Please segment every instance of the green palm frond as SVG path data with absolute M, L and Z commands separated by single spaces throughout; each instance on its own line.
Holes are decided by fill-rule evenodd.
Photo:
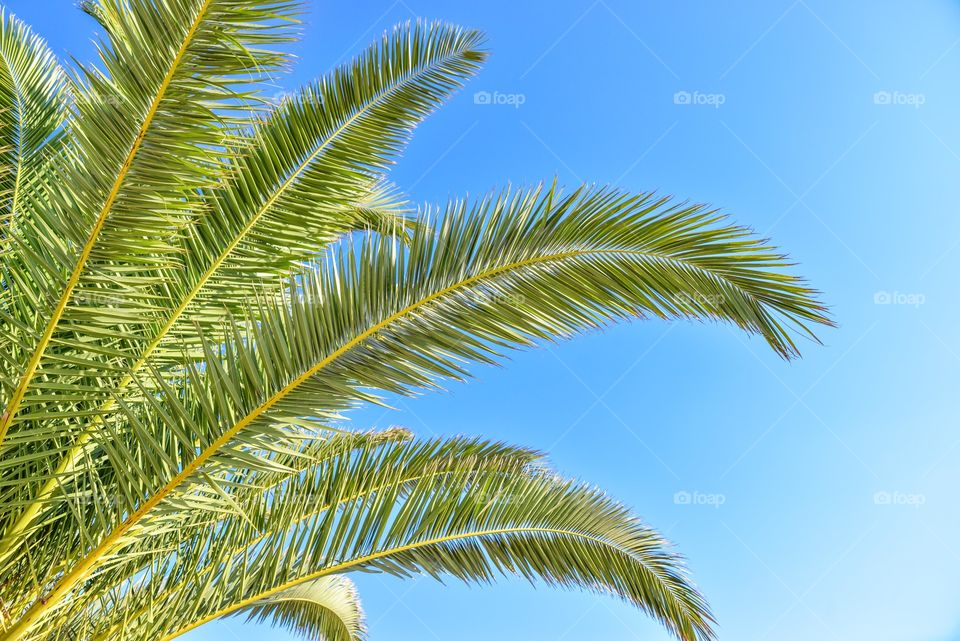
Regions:
M 67 126 L 69 141 L 49 177 L 31 230 L 23 229 L 15 266 L 33 276 L 13 293 L 32 302 L 13 337 L 25 356 L 17 370 L 18 382 L 0 419 L 0 439 L 32 410 L 42 411 L 50 396 L 30 387 L 35 379 L 70 378 L 64 371 L 96 375 L 101 382 L 121 375 L 110 361 L 144 343 L 138 333 L 155 319 L 150 287 L 162 282 L 162 269 L 176 264 L 177 232 L 200 214 L 190 194 L 220 181 L 225 147 L 232 136 L 231 113 L 253 88 L 250 82 L 283 65 L 284 56 L 265 47 L 291 38 L 283 23 L 289 20 L 297 4 L 284 0 L 99 0 L 96 6 L 111 38 L 100 44 L 100 66 L 83 67 L 73 85 L 72 115 Z M 97 349 L 85 339 L 99 337 Z M 62 389 L 66 404 L 73 399 Z
M 132 599 L 112 609 L 100 606 L 92 610 L 106 613 L 98 625 L 117 631 L 121 619 L 133 638 L 172 638 L 213 618 L 233 614 L 309 581 L 354 570 L 386 572 L 401 576 L 418 573 L 484 583 L 505 572 L 532 580 L 614 594 L 653 614 L 684 639 L 708 638 L 710 614 L 687 579 L 680 560 L 662 540 L 623 508 L 590 487 L 561 479 L 536 464 L 534 453 L 459 438 L 453 441 L 416 442 L 392 441 L 373 447 L 344 449 L 342 455 L 327 456 L 304 475 L 293 477 L 266 494 L 250 493 L 239 505 L 243 510 L 196 536 L 183 537 L 191 548 L 179 548 L 175 575 L 158 572 L 156 580 L 137 583 Z M 112 574 L 109 568 L 93 582 Z M 155 595 L 144 604 L 144 594 Z
M 238 145 L 244 150 L 225 185 L 207 195 L 211 210 L 188 239 L 185 290 L 171 294 L 180 304 L 160 332 L 161 350 L 178 362 L 184 342 L 196 342 L 196 323 L 213 332 L 224 319 L 224 309 L 238 313 L 256 291 L 252 284 L 274 277 L 277 284 L 300 262 L 315 257 L 324 246 L 351 229 L 371 222 L 369 203 L 384 209 L 382 188 L 374 195 L 371 189 L 406 143 L 416 126 L 478 69 L 485 56 L 480 49 L 481 34 L 441 24 L 414 24 L 395 29 L 353 62 L 287 98 Z
M 11 14 L 0 8 L 0 118 L 0 225 L 0 265 L 4 264 L 15 229 L 18 218 L 29 214 L 26 210 L 50 159 L 48 150 L 57 148 L 57 137 L 62 131 L 66 115 L 66 76 L 55 57 L 42 39 Z M 10 275 L 2 274 L 3 282 L 9 282 Z
M 168 401 L 177 404 L 182 434 L 199 434 L 209 445 L 194 462 L 206 463 L 234 439 L 307 414 L 333 420 L 354 401 L 372 400 L 369 390 L 403 393 L 434 385 L 439 378 L 466 376 L 468 361 L 494 362 L 505 349 L 570 335 L 615 320 L 646 316 L 724 320 L 763 336 L 774 349 L 788 357 L 797 351 L 787 327 L 828 322 L 810 289 L 784 273 L 785 261 L 773 248 L 737 227 L 725 226 L 701 206 L 673 206 L 665 199 L 586 187 L 565 197 L 553 189 L 510 192 L 474 205 L 452 203 L 434 230 L 427 215 L 406 245 L 391 237 L 371 236 L 300 275 L 283 298 L 262 298 L 248 313 L 257 323 L 233 322 L 234 338 L 207 352 L 203 367 L 190 365 L 183 376 L 186 394 Z M 299 348 L 295 355 L 284 347 L 295 340 Z M 216 394 L 217 389 L 233 389 L 230 395 Z
M 30 317 L 38 302 L 18 293 L 29 286 L 35 275 L 16 259 L 17 226 L 31 224 L 34 201 L 39 197 L 47 169 L 60 148 L 67 109 L 67 78 L 46 43 L 10 13 L 0 9 L 0 320 L 0 399 L 10 398 L 18 382 L 16 376 L 23 354 L 16 340 L 19 333 L 16 327 L 19 319 Z
M 298 633 L 303 638 L 312 641 L 361 641 L 367 637 L 363 612 L 355 586 L 349 579 L 342 576 L 328 576 L 294 586 L 237 611 L 237 615 L 247 615 L 247 620 L 260 622 L 269 621 Z
M 420 122 L 478 71 L 485 57 L 481 33 L 439 23 L 402 24 L 349 63 L 272 105 L 259 94 L 289 60 L 283 50 L 304 7 L 298 0 L 86 0 L 80 4 L 105 32 L 96 64 L 63 71 L 44 43 L 11 15 L 0 13 L 0 641 L 170 639 L 220 616 L 240 616 L 281 625 L 310 638 L 348 641 L 365 637 L 357 591 L 343 575 L 354 571 L 420 574 L 486 583 L 504 574 L 617 596 L 651 614 L 682 641 L 710 640 L 713 619 L 677 554 L 629 510 L 589 486 L 554 475 L 534 450 L 469 438 L 416 440 L 406 429 L 359 433 L 344 426 L 350 408 L 395 394 L 416 394 L 468 376 L 474 364 L 501 362 L 511 351 L 636 318 L 725 322 L 758 336 L 784 358 L 794 358 L 815 327 L 831 324 L 822 303 L 775 247 L 703 206 L 601 187 L 513 189 L 415 212 L 387 173 Z
M 77 440 L 66 454 L 49 447 L 53 473 L 58 479 L 71 471 L 105 414 L 118 407 L 114 395 L 124 392 L 150 357 L 167 355 L 177 363 L 185 345 L 196 340 L 196 325 L 216 329 L 230 311 L 238 312 L 274 276 L 275 288 L 283 284 L 282 276 L 342 234 L 361 227 L 390 232 L 408 206 L 377 178 L 409 136 L 413 128 L 472 72 L 482 59 L 479 34 L 439 24 L 413 24 L 397 29 L 352 64 L 287 99 L 276 111 L 235 142 L 238 158 L 223 185 L 208 192 L 202 205 L 206 213 L 185 235 L 182 262 L 168 274 L 161 291 L 152 295 L 151 306 L 161 317 L 134 359 L 122 359 L 112 367 L 130 369 L 113 390 L 98 381 L 94 389 L 103 393 L 101 405 L 70 413 L 81 420 L 65 434 L 62 425 L 51 426 L 50 439 Z M 47 497 L 53 490 L 53 482 L 34 475 L 44 485 L 34 496 Z M 89 402 L 96 391 L 85 390 L 75 399 Z M 36 505 L 20 520 L 21 524 L 35 517 Z M 74 400 L 61 393 L 57 400 L 64 403 Z M 114 359 L 124 356 L 111 349 Z M 84 372 L 88 378 L 101 372 Z
M 76 620 L 96 620 L 94 639 L 111 638 L 122 628 L 132 630 L 141 625 L 148 628 L 130 637 L 155 638 L 192 624 L 236 600 L 237 589 L 250 596 L 252 574 L 237 585 L 219 580 L 228 566 L 241 562 L 251 548 L 263 547 L 297 526 L 302 527 L 323 512 L 334 515 L 350 501 L 366 502 L 380 494 L 405 495 L 420 480 L 473 475 L 519 473 L 539 460 L 542 455 L 529 449 L 465 438 L 411 442 L 407 432 L 397 429 L 367 434 L 344 434 L 321 440 L 291 455 L 274 457 L 289 471 L 262 470 L 238 475 L 230 470 L 217 478 L 215 484 L 231 493 L 229 503 L 207 485 L 197 485 L 149 522 L 135 544 L 102 568 L 92 580 L 98 588 L 89 593 L 102 599 L 89 604 L 78 598 L 72 604 L 82 612 L 70 615 Z M 261 581 L 270 581 L 289 557 L 280 554 L 256 569 Z M 114 603 L 112 595 L 125 597 Z M 170 613 L 159 618 L 157 612 Z
M 699 206 L 673 206 L 665 199 L 584 188 L 565 197 L 553 189 L 506 193 L 473 206 L 455 202 L 434 226 L 422 225 L 406 245 L 391 237 L 371 236 L 358 248 L 336 253 L 330 264 L 302 274 L 287 297 L 263 299 L 251 314 L 258 322 L 233 322 L 233 340 L 208 345 L 202 365 L 190 363 L 174 384 L 154 368 L 149 392 L 143 388 L 144 405 L 136 407 L 121 402 L 121 413 L 106 423 L 97 441 L 122 501 L 90 524 L 85 518 L 74 523 L 83 535 L 77 543 L 90 551 L 50 592 L 66 594 L 93 569 L 121 555 L 130 534 L 183 508 L 182 497 L 225 469 L 270 467 L 269 453 L 287 443 L 284 424 L 303 415 L 332 419 L 354 402 L 371 399 L 369 388 L 401 393 L 434 385 L 439 377 L 465 375 L 464 360 L 493 362 L 505 347 L 531 344 L 534 340 L 568 335 L 618 319 L 642 315 L 713 318 L 729 321 L 760 334 L 784 356 L 794 351 L 785 323 L 827 322 L 808 288 L 783 273 L 784 260 L 762 241 L 751 239 L 744 229 L 718 224 L 715 215 Z M 220 487 L 207 501 L 217 504 L 223 493 Z M 88 481 L 97 484 L 102 473 L 98 471 Z M 123 474 L 136 465 L 139 475 Z
M 622 508 L 589 487 L 565 481 L 547 472 L 468 473 L 418 479 L 401 492 L 396 485 L 359 499 L 349 496 L 331 501 L 340 511 L 320 510 L 310 519 L 243 552 L 243 563 L 226 564 L 217 572 L 228 586 L 234 571 L 248 589 L 246 599 L 231 595 L 219 609 L 188 627 L 226 614 L 305 581 L 349 571 L 378 571 L 403 576 L 422 573 L 439 578 L 450 575 L 464 581 L 486 583 L 507 572 L 535 581 L 614 594 L 652 614 L 683 639 L 709 638 L 710 615 L 698 593 L 691 587 L 680 562 L 661 539 Z M 243 567 L 270 567 L 261 584 Z M 270 559 L 282 559 L 280 568 L 270 563 Z M 183 631 L 178 629 L 163 638 L 171 638 Z

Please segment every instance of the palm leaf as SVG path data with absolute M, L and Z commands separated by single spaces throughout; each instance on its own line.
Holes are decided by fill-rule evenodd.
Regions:
M 317 442 L 298 454 L 302 466 L 286 455 L 274 459 L 292 469 L 286 472 L 265 470 L 239 475 L 231 471 L 217 479 L 217 484 L 231 493 L 231 501 L 225 501 L 205 483 L 172 501 L 146 525 L 134 545 L 105 565 L 89 583 L 98 587 L 87 592 L 100 600 L 88 604 L 81 596 L 71 601 L 74 620 L 96 620 L 93 638 L 110 638 L 122 629 L 135 630 L 140 624 L 148 628 L 134 633 L 151 639 L 210 615 L 229 597 L 230 591 L 245 590 L 248 582 L 237 585 L 219 582 L 224 567 L 240 562 L 250 548 L 263 547 L 274 537 L 314 519 L 318 513 L 340 510 L 347 501 L 364 501 L 383 493 L 406 495 L 417 481 L 463 475 L 517 473 L 541 457 L 531 450 L 475 439 L 459 438 L 411 443 L 405 431 L 392 430 L 370 434 L 344 434 Z M 286 561 L 278 556 L 262 568 L 266 578 Z
M 415 126 L 471 74 L 482 60 L 479 33 L 437 24 L 414 24 L 398 28 L 354 62 L 285 101 L 270 117 L 235 142 L 237 161 L 224 185 L 207 193 L 206 215 L 186 235 L 182 251 L 186 259 L 164 279 L 163 292 L 155 297 L 171 305 L 117 387 L 122 392 L 157 349 L 179 358 L 185 343 L 192 341 L 198 324 L 209 329 L 220 325 L 228 312 L 241 310 L 264 278 L 286 274 L 300 261 L 314 255 L 336 237 L 359 227 L 388 231 L 406 205 L 376 181 L 375 173 L 382 171 L 406 141 Z M 31 475 L 40 485 L 33 502 L 18 516 L 16 530 L 23 531 L 36 517 L 47 498 L 73 469 L 102 420 L 100 415 L 115 409 L 114 391 L 98 382 L 97 387 L 104 396 L 100 407 L 83 412 L 70 411 L 86 424 L 50 432 L 48 438 L 76 442 L 66 453 L 51 446 L 49 471 Z M 38 445 L 33 434 L 25 451 L 33 459 Z M 76 399 L 89 401 L 94 394 L 87 388 Z M 11 465 L 22 459 L 15 453 L 6 456 Z M 60 403 L 71 400 L 59 395 Z
M 249 548 L 234 562 L 219 566 L 216 592 L 196 586 L 170 605 L 191 602 L 202 593 L 208 603 L 210 595 L 242 583 L 245 595 L 228 592 L 220 607 L 204 617 L 161 637 L 168 639 L 209 620 L 230 614 L 304 582 L 349 571 L 378 571 L 403 576 L 422 573 L 439 578 L 449 575 L 470 582 L 486 583 L 505 572 L 548 584 L 589 589 L 617 596 L 654 615 L 681 639 L 709 639 L 711 616 L 676 557 L 658 535 L 641 524 L 628 511 L 589 487 L 565 481 L 549 473 L 535 471 L 509 474 L 463 474 L 419 479 L 402 491 L 393 488 L 357 499 L 350 497 L 333 501 L 339 510 L 318 510 L 314 517 Z M 250 573 L 249 568 L 263 568 L 263 572 Z
M 810 290 L 781 271 L 786 263 L 778 253 L 740 228 L 718 225 L 716 216 L 700 206 L 672 206 L 664 199 L 585 188 L 564 197 L 553 188 L 500 195 L 471 208 L 460 202 L 451 206 L 436 230 L 415 234 L 403 250 L 395 239 L 371 237 L 358 250 L 338 253 L 338 262 L 297 282 L 296 296 L 262 302 L 256 313 L 259 322 L 235 327 L 236 339 L 222 346 L 208 346 L 203 368 L 189 366 L 176 389 L 154 372 L 157 393 L 143 394 L 148 403 L 140 411 L 124 406 L 126 420 L 143 427 L 133 434 L 133 446 L 107 448 L 114 470 L 139 469 L 121 493 L 131 503 L 116 509 L 117 518 L 102 517 L 94 527 L 78 522 L 89 550 L 49 593 L 60 599 L 101 563 L 122 551 L 129 533 L 169 501 L 221 467 L 258 466 L 254 451 L 269 451 L 272 442 L 283 443 L 283 421 L 304 416 L 330 417 L 352 402 L 371 398 L 364 388 L 401 392 L 433 384 L 438 377 L 464 375 L 463 359 L 491 361 L 508 345 L 527 345 L 538 339 L 567 335 L 617 319 L 647 314 L 665 317 L 696 316 L 726 320 L 760 334 L 779 352 L 788 356 L 796 349 L 784 323 L 828 322 Z M 299 346 L 294 354 L 287 349 L 292 340 Z
M 775 247 L 706 207 L 600 187 L 511 189 L 412 213 L 386 174 L 418 124 L 478 69 L 485 56 L 480 33 L 437 23 L 403 24 L 350 63 L 270 106 L 257 94 L 288 59 L 278 46 L 292 39 L 298 0 L 85 0 L 80 4 L 102 27 L 99 62 L 66 75 L 40 39 L 9 15 L 0 20 L 0 641 L 169 639 L 223 615 L 268 620 L 305 635 L 346 640 L 364 635 L 357 594 L 341 575 L 355 571 L 419 574 L 484 583 L 506 573 L 553 585 L 610 593 L 648 612 L 682 640 L 711 639 L 712 617 L 680 561 L 658 534 L 596 489 L 555 476 L 531 450 L 473 439 L 413 440 L 408 432 L 354 433 L 342 427 L 350 408 L 397 394 L 417 394 L 469 376 L 475 364 L 501 362 L 512 351 L 633 319 L 708 320 L 731 324 L 759 337 L 786 359 L 799 355 L 799 336 L 815 340 L 812 327 L 831 324 L 822 304 Z
M 23 23 L 4 10 L 0 10 L 0 114 L 0 245 L 0 258 L 8 254 L 18 217 L 25 215 L 21 210 L 30 202 L 29 193 L 36 189 L 35 184 L 49 160 L 49 153 L 43 153 L 55 145 L 57 135 L 62 129 L 66 115 L 66 76 L 46 44 Z M 9 283 L 9 276 L 3 276 L 3 283 Z
M 23 419 L 19 411 L 45 408 L 49 400 L 47 393 L 28 394 L 35 377 L 46 379 L 77 368 L 95 372 L 100 380 L 119 375 L 109 359 L 141 344 L 135 333 L 153 317 L 147 286 L 159 279 L 159 270 L 173 264 L 175 233 L 199 214 L 188 195 L 215 183 L 229 129 L 229 112 L 245 96 L 251 81 L 283 64 L 283 56 L 262 47 L 290 39 L 276 21 L 288 18 L 295 5 L 287 0 L 164 0 L 101 0 L 95 5 L 111 39 L 100 46 L 101 67 L 83 67 L 74 87 L 73 113 L 69 123 L 70 142 L 60 157 L 43 197 L 50 202 L 28 236 L 24 229 L 20 260 L 31 265 L 34 278 L 12 293 L 43 304 L 28 318 L 18 319 L 26 326 L 13 338 L 29 356 L 18 369 L 19 380 L 0 418 L 0 442 L 10 427 Z M 123 338 L 97 348 L 82 337 L 109 335 L 111 331 Z M 116 301 L 109 314 L 100 308 L 106 300 Z M 64 402 L 75 400 L 66 393 Z
M 153 578 L 144 581 L 142 571 L 133 575 L 136 587 L 116 591 L 133 597 L 118 599 L 116 608 L 96 607 L 102 627 L 120 620 L 133 638 L 172 638 L 213 619 L 242 612 L 302 584 L 349 571 L 379 571 L 404 576 L 419 572 L 439 578 L 448 575 L 470 582 L 488 582 L 501 573 L 615 595 L 654 614 L 682 639 L 709 639 L 710 615 L 677 558 L 660 538 L 623 508 L 592 488 L 564 480 L 531 463 L 531 454 L 468 440 L 425 442 L 392 441 L 326 457 L 304 475 L 297 475 L 266 494 L 250 493 L 242 500 L 243 514 L 225 517 L 218 526 L 181 538 L 190 545 L 165 555 Z M 109 568 L 95 578 L 91 587 L 113 574 Z M 172 575 L 159 568 L 176 568 Z
M 355 586 L 349 579 L 341 576 L 330 576 L 303 583 L 275 594 L 236 612 L 237 616 L 247 614 L 247 620 L 260 622 L 269 621 L 290 629 L 309 641 L 360 641 L 366 638 L 364 615 Z
M 25 25 L 11 14 L 0 9 L 0 320 L 0 399 L 10 398 L 17 384 L 15 376 L 23 354 L 16 341 L 10 339 L 17 334 L 10 326 L 19 319 L 30 318 L 38 302 L 17 293 L 30 279 L 30 270 L 18 260 L 18 252 L 15 248 L 19 225 L 30 226 L 35 199 L 39 197 L 41 182 L 52 159 L 59 150 L 67 107 L 66 76 L 46 44 Z
M 370 190 L 403 147 L 417 125 L 478 69 L 484 58 L 480 33 L 437 23 L 413 23 L 396 29 L 350 64 L 285 99 L 274 112 L 238 145 L 244 150 L 224 187 L 208 193 L 211 213 L 203 218 L 184 248 L 187 260 L 183 290 L 169 296 L 180 302 L 155 339 L 161 352 L 179 363 L 184 342 L 195 342 L 198 323 L 208 332 L 218 330 L 227 312 L 239 313 L 256 293 L 256 285 L 273 278 L 278 285 L 300 262 L 313 258 L 329 243 L 352 230 L 383 218 L 380 212 L 397 210 L 397 203 L 381 189 Z

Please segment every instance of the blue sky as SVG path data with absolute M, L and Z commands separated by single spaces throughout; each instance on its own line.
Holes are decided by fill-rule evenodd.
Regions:
M 785 248 L 828 301 L 840 326 L 822 334 L 824 345 L 805 344 L 803 360 L 785 364 L 760 343 L 720 325 L 640 322 L 518 355 L 501 368 L 478 368 L 476 382 L 400 404 L 400 412 L 361 411 L 357 426 L 403 424 L 422 434 L 482 434 L 546 449 L 559 470 L 595 483 L 629 504 L 677 543 L 715 609 L 722 639 L 798 641 L 812 638 L 935 641 L 960 637 L 960 430 L 960 343 L 956 279 L 960 258 L 960 3 L 952 1 L 847 0 L 509 1 L 370 0 L 362 3 L 313 2 L 295 72 L 276 91 L 294 87 L 344 61 L 393 24 L 415 17 L 441 18 L 485 30 L 493 56 L 482 75 L 423 126 L 393 177 L 418 200 L 428 201 L 558 177 L 561 183 L 602 182 L 714 204 Z M 666 639 L 666 634 L 642 615 L 608 598 L 532 587 L 515 580 L 484 588 L 361 576 L 372 639 L 463 641 L 512 638 L 527 641 Z M 75 0 L 5 0 L 5 5 L 36 27 L 59 54 L 90 58 L 93 23 L 74 9 Z M 241 638 L 287 640 L 288 635 L 231 621 L 193 631 L 190 641 Z

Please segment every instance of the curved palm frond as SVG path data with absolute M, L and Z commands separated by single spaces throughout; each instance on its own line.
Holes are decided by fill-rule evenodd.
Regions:
M 41 486 L 16 523 L 20 532 L 36 518 L 45 501 L 74 469 L 104 415 L 118 407 L 114 396 L 124 391 L 149 358 L 164 356 L 178 364 L 186 345 L 195 341 L 197 325 L 214 332 L 230 311 L 240 311 L 271 275 L 279 277 L 344 233 L 359 227 L 390 231 L 407 206 L 377 180 L 376 172 L 381 172 L 406 141 L 415 126 L 475 71 L 484 56 L 478 49 L 480 34 L 444 25 L 419 23 L 398 28 L 355 62 L 285 100 L 269 117 L 235 142 L 237 159 L 224 184 L 207 192 L 204 215 L 185 236 L 182 262 L 165 278 L 162 295 L 154 295 L 153 307 L 162 318 L 115 389 L 105 388 L 101 406 L 72 412 L 84 425 L 73 425 L 66 438 L 77 440 L 65 454 L 50 447 L 51 471 L 32 476 Z M 31 433 L 26 455 L 35 460 L 36 433 Z M 48 439 L 64 438 L 62 425 L 53 424 Z M 12 464 L 19 460 L 15 454 L 6 458 Z M 171 307 L 160 311 L 161 300 Z
M 162 561 L 177 570 L 173 575 L 160 572 L 144 583 L 142 571 L 134 575 L 136 589 L 120 590 L 119 606 L 93 608 L 102 613 L 99 626 L 120 633 L 119 620 L 132 638 L 172 638 L 216 618 L 235 614 L 304 583 L 350 571 L 388 572 L 400 576 L 418 573 L 485 583 L 504 573 L 550 584 L 584 588 L 615 595 L 654 614 L 682 639 L 709 639 L 710 614 L 677 558 L 662 539 L 623 508 L 592 488 L 561 479 L 537 465 L 531 452 L 461 439 L 450 441 L 416 442 L 392 441 L 371 448 L 345 449 L 265 494 L 249 493 L 239 504 L 241 511 L 222 520 L 218 526 L 181 538 L 191 546 L 166 553 Z M 111 572 L 94 578 L 94 585 Z
M 290 557 L 277 555 L 237 585 L 221 581 L 225 568 L 244 564 L 249 549 L 261 547 L 296 526 L 302 527 L 322 513 L 334 514 L 351 501 L 363 502 L 384 493 L 407 495 L 416 482 L 429 478 L 520 473 L 542 456 L 531 450 L 476 439 L 460 438 L 411 442 L 407 432 L 397 429 L 369 434 L 345 434 L 322 440 L 293 455 L 274 459 L 293 471 L 227 472 L 179 497 L 151 519 L 133 545 L 102 568 L 88 585 L 89 602 L 81 595 L 72 601 L 71 611 L 60 613 L 77 621 L 95 621 L 91 636 L 98 641 L 114 638 L 122 630 L 130 631 L 131 638 L 156 638 L 206 617 L 221 607 L 238 590 L 246 590 L 254 574 L 267 582 Z M 296 456 L 303 464 L 289 460 Z M 221 491 L 211 489 L 214 483 Z
M 763 241 L 751 239 L 742 228 L 718 225 L 714 214 L 699 206 L 673 207 L 666 199 L 585 188 L 565 197 L 552 188 L 503 195 L 470 208 L 460 202 L 448 210 L 436 230 L 414 234 L 403 252 L 397 240 L 372 236 L 357 250 L 338 253 L 335 268 L 304 274 L 293 295 L 281 301 L 264 300 L 256 311 L 257 323 L 234 326 L 235 339 L 219 346 L 208 344 L 203 369 L 191 364 L 175 388 L 155 374 L 158 393 L 145 394 L 144 413 L 129 411 L 123 416 L 138 428 L 131 448 L 105 448 L 117 470 L 136 465 L 141 472 L 121 495 L 142 498 L 115 510 L 122 521 L 105 518 L 86 537 L 97 542 L 49 593 L 61 598 L 96 567 L 122 551 L 128 536 L 155 513 L 171 509 L 169 501 L 222 467 L 257 466 L 253 445 L 262 452 L 283 441 L 278 422 L 305 416 L 331 417 L 350 403 L 371 398 L 366 387 L 397 392 L 433 385 L 438 377 L 465 375 L 461 360 L 493 361 L 502 348 L 600 326 L 605 321 L 646 314 L 668 317 L 695 316 L 727 320 L 762 335 L 778 352 L 789 356 L 795 348 L 783 323 L 828 322 L 810 290 L 782 271 L 786 261 Z M 157 428 L 162 430 L 166 453 L 158 457 Z M 292 355 L 287 347 L 293 340 L 299 349 Z
M 504 574 L 615 595 L 649 613 L 682 641 L 710 640 L 713 619 L 680 560 L 660 536 L 599 490 L 553 475 L 532 450 L 467 438 L 416 441 L 404 430 L 360 434 L 341 428 L 348 409 L 393 394 L 415 394 L 468 376 L 474 364 L 499 362 L 511 351 L 636 318 L 714 320 L 757 334 L 785 359 L 799 354 L 797 338 L 830 321 L 822 304 L 775 247 L 703 206 L 599 187 L 513 189 L 412 214 L 386 174 L 418 124 L 478 70 L 485 57 L 480 33 L 435 22 L 399 26 L 350 63 L 269 107 L 257 94 L 288 59 L 278 46 L 292 39 L 299 0 L 85 0 L 81 4 L 105 32 L 98 63 L 67 75 L 43 43 L 12 16 L 0 12 L 0 641 L 171 639 L 212 619 L 230 615 L 270 621 L 310 637 L 349 641 L 365 635 L 359 601 L 344 574 L 355 571 L 421 574 L 484 583 Z
M 247 621 L 264 622 L 268 621 L 290 629 L 309 641 L 361 641 L 367 637 L 364 616 L 356 588 L 352 581 L 342 576 L 328 576 L 294 586 L 237 611 L 236 615 L 247 615 Z
M 333 420 L 353 402 L 371 400 L 370 390 L 404 393 L 433 385 L 442 377 L 463 377 L 467 361 L 494 362 L 505 348 L 530 345 L 537 340 L 562 337 L 615 320 L 646 315 L 724 320 L 762 335 L 774 349 L 788 357 L 797 350 L 788 330 L 789 324 L 829 323 L 813 292 L 783 271 L 787 263 L 776 251 L 741 228 L 718 224 L 716 216 L 700 206 L 672 206 L 667 199 L 586 188 L 564 197 L 552 188 L 504 194 L 471 207 L 454 202 L 434 232 L 425 223 L 406 246 L 389 237 L 369 237 L 358 247 L 334 253 L 329 262 L 301 275 L 283 299 L 263 298 L 251 312 L 257 323 L 234 322 L 233 339 L 206 354 L 203 369 L 189 365 L 183 379 L 186 395 L 164 401 L 176 404 L 181 433 L 199 435 L 209 445 L 192 460 L 182 460 L 183 472 L 158 492 L 172 491 L 202 465 L 212 461 L 235 442 L 285 420 L 309 415 Z M 285 346 L 295 340 L 300 350 L 291 356 Z M 228 388 L 236 393 L 216 398 L 215 390 Z
M 227 311 L 241 313 L 260 284 L 272 276 L 278 284 L 301 262 L 314 258 L 325 246 L 347 232 L 383 217 L 371 215 L 370 205 L 397 205 L 382 189 L 370 190 L 406 143 L 416 126 L 477 71 L 485 56 L 480 47 L 483 37 L 477 32 L 438 23 L 417 23 L 395 29 L 354 61 L 284 99 L 269 117 L 238 143 L 238 160 L 224 186 L 207 194 L 212 213 L 202 219 L 185 245 L 186 265 L 183 291 L 172 292 L 169 298 L 180 302 L 157 336 L 158 355 L 181 364 L 184 343 L 197 343 L 197 323 L 208 333 L 218 331 Z
M 247 549 L 237 562 L 219 567 L 220 588 L 242 580 L 246 595 L 231 593 L 209 614 L 163 636 L 167 640 L 206 622 L 231 613 L 309 580 L 351 571 L 386 572 L 399 576 L 423 573 L 437 578 L 452 576 L 465 581 L 486 583 L 505 573 L 553 585 L 582 588 L 615 595 L 655 616 L 682 640 L 709 639 L 712 617 L 681 564 L 662 539 L 623 508 L 589 487 L 566 481 L 546 472 L 530 471 L 508 474 L 465 474 L 419 479 L 400 493 L 394 488 L 371 495 L 336 501 L 339 510 L 321 510 L 312 518 Z M 270 571 L 255 576 L 244 568 L 265 567 Z M 189 603 L 198 595 L 192 589 L 180 597 Z
M 65 377 L 59 391 L 64 403 L 86 401 L 94 393 L 88 389 L 82 397 L 71 393 L 65 371 L 97 376 L 102 383 L 122 375 L 110 360 L 143 344 L 137 333 L 154 319 L 149 286 L 159 282 L 161 270 L 175 262 L 177 230 L 192 222 L 199 213 L 188 195 L 220 178 L 224 146 L 231 135 L 230 112 L 249 92 L 252 82 L 282 65 L 284 56 L 263 46 L 290 40 L 283 23 L 291 18 L 295 4 L 285 0 L 164 0 L 97 0 L 98 15 L 108 26 L 109 40 L 100 44 L 101 66 L 82 67 L 73 89 L 74 98 L 68 127 L 70 139 L 45 185 L 43 215 L 29 236 L 24 235 L 18 257 L 32 277 L 12 293 L 40 303 L 13 338 L 28 356 L 17 366 L 18 385 L 4 401 L 6 408 L 0 418 L 0 443 L 12 426 L 49 406 L 51 394 L 33 386 L 34 381 Z M 105 300 L 115 301 L 108 313 L 102 308 Z M 114 341 L 102 341 L 113 332 Z

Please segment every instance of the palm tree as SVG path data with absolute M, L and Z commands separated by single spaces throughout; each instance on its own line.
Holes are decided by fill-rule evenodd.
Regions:
M 536 451 L 475 438 L 417 439 L 403 429 L 367 431 L 345 428 L 343 412 L 391 394 L 414 394 L 466 376 L 471 363 L 495 363 L 510 350 L 636 317 L 716 319 L 758 334 L 785 358 L 796 354 L 795 336 L 828 321 L 822 306 L 774 248 L 705 207 L 600 187 L 511 189 L 413 212 L 384 175 L 418 123 L 479 69 L 484 57 L 481 34 L 442 24 L 401 25 L 351 63 L 273 105 L 256 92 L 289 61 L 281 45 L 292 40 L 301 6 L 296 0 L 90 0 L 82 5 L 103 30 L 98 62 L 64 71 L 42 40 L 10 14 L 0 15 L 0 165 L 0 521 L 0 640 L 170 640 L 212 619 L 236 615 L 273 622 L 315 638 L 346 641 L 364 636 L 363 614 L 348 573 L 360 570 L 486 582 L 504 574 L 616 595 L 652 615 L 684 641 L 712 638 L 712 615 L 669 545 L 624 507 L 588 485 L 556 476 Z

